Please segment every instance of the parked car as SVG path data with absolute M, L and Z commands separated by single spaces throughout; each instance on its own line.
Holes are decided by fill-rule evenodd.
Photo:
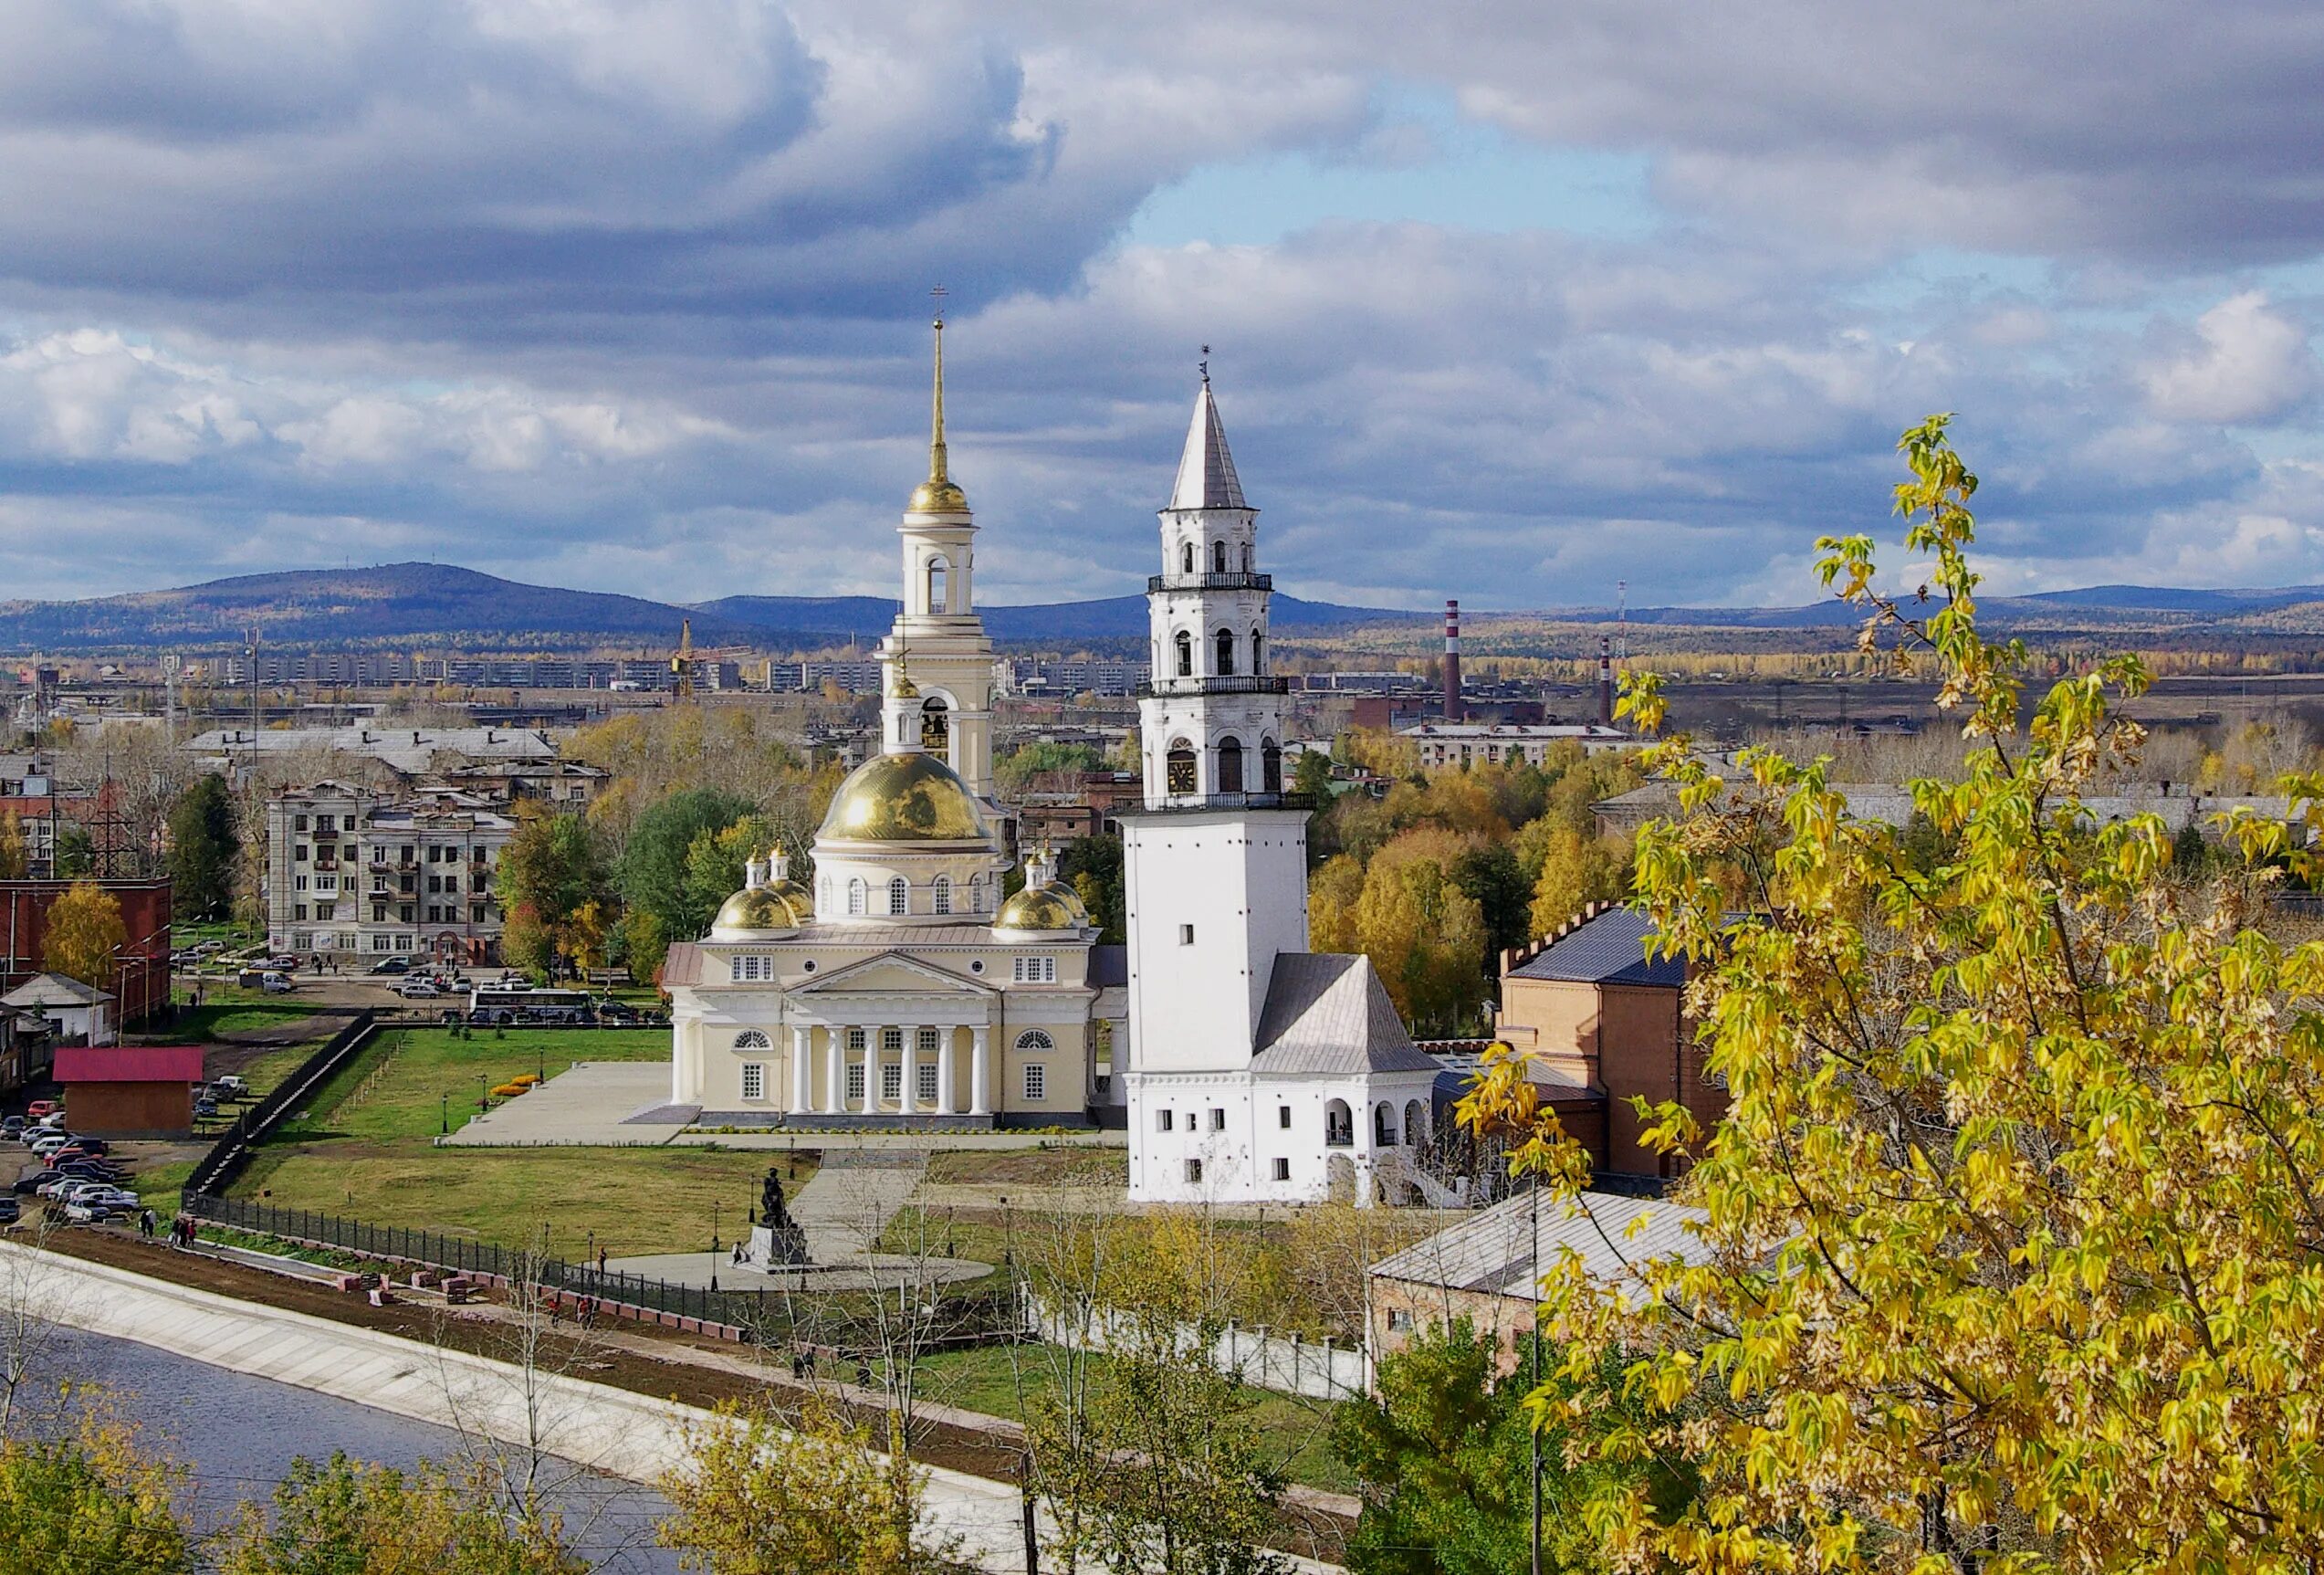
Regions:
M 397 987 L 397 993 L 403 998 L 408 1000 L 439 999 L 443 992 L 436 985 L 424 980 L 412 980 Z
M 67 1223 L 78 1224 L 100 1224 L 109 1221 L 118 1211 L 96 1204 L 88 1204 L 73 1202 L 66 1204 L 62 1212 Z
M 14 1115 L 0 1118 L 0 1135 L 11 1138 L 19 1138 L 26 1124 L 26 1118 Z
M 12 1195 L 0 1194 L 0 1225 L 12 1225 L 20 1222 L 21 1209 L 17 1198 Z
M 196 1099 L 194 1108 L 194 1114 L 198 1118 L 205 1118 L 217 1117 L 221 1111 L 218 1104 L 214 1098 L 205 1098 Z
M 595 1013 L 601 1023 L 611 1025 L 628 1025 L 637 1024 L 644 1015 L 639 1009 L 631 1004 L 608 998 L 594 1002 Z
M 69 1134 L 59 1132 L 44 1132 L 32 1139 L 28 1146 L 36 1155 L 44 1159 L 70 1144 L 73 1140 Z
M 26 1120 L 36 1121 L 45 1118 L 57 1112 L 61 1108 L 58 1101 L 47 1098 L 32 1100 L 26 1107 Z
M 55 1179 L 52 1174 L 45 1171 L 34 1171 L 18 1177 L 10 1186 L 9 1191 L 13 1196 L 33 1195 L 40 1188 Z
M 367 971 L 372 975 L 398 975 L 409 972 L 412 965 L 408 957 L 392 956 L 380 960 L 372 964 Z
M 268 971 L 260 975 L 260 987 L 266 993 L 287 993 L 292 992 L 295 987 L 290 978 L 281 971 Z

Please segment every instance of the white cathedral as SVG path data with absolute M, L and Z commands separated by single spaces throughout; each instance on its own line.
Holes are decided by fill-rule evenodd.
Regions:
M 1417 1184 L 1409 1152 L 1429 1136 L 1438 1062 L 1413 1045 L 1367 959 L 1308 951 L 1305 803 L 1282 789 L 1282 680 L 1269 672 L 1269 578 L 1255 570 L 1256 512 L 1242 494 L 1205 371 L 1169 502 L 1160 511 L 1164 571 L 1148 581 L 1153 677 L 1140 691 L 1144 805 L 1123 819 L 1127 947 L 1106 947 L 1045 849 L 1028 857 L 1023 889 L 998 901 L 1008 864 L 991 774 L 992 649 L 973 606 L 973 516 L 947 469 L 938 320 L 930 471 L 902 516 L 903 607 L 879 654 L 886 677 L 879 751 L 841 783 L 814 842 L 812 887 L 790 879 L 782 852 L 758 862 L 702 941 L 673 946 L 663 979 L 674 1003 L 673 1101 L 703 1124 L 941 1131 L 1126 1123 L 1133 1200 L 1185 1202 L 1402 1201 Z

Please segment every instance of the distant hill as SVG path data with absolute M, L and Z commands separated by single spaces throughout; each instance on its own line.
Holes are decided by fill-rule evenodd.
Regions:
M 524 584 L 457 566 L 409 562 L 362 569 L 292 571 L 230 578 L 177 589 L 68 602 L 0 601 L 0 650 L 52 651 L 176 648 L 189 652 L 238 647 L 254 624 L 269 648 L 285 649 L 425 646 L 471 649 L 579 649 L 605 644 L 665 647 L 675 643 L 681 619 L 691 617 L 697 644 L 813 645 L 885 634 L 897 604 L 876 597 L 731 597 L 688 607 L 633 596 Z M 981 609 L 993 637 L 1007 645 L 1142 636 L 1146 627 L 1144 599 L 1133 597 Z M 1272 615 L 1280 625 L 1316 627 L 1398 619 L 1423 620 L 1426 615 L 1314 603 L 1279 594 Z

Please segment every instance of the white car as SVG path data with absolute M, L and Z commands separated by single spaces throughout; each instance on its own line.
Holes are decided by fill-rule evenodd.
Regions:
M 118 1213 L 135 1213 L 144 1206 L 141 1197 L 134 1192 L 109 1184 L 101 1184 L 96 1187 L 75 1193 L 68 1202 L 103 1207 Z
M 439 998 L 443 992 L 434 984 L 423 981 L 411 981 L 398 987 L 397 993 L 403 998 L 408 1000 L 433 999 Z

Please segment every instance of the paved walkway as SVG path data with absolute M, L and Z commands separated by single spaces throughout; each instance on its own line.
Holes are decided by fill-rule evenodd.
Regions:
M 887 1224 L 909 1202 L 925 1175 L 928 1154 L 920 1150 L 845 1149 L 827 1151 L 816 1174 L 788 1201 L 789 1211 L 805 1233 L 811 1268 L 804 1273 L 775 1272 L 712 1260 L 707 1254 L 654 1255 L 608 1261 L 609 1269 L 706 1286 L 715 1271 L 728 1288 L 772 1285 L 786 1288 L 838 1290 L 972 1279 L 989 1272 L 990 1265 L 968 1260 L 939 1260 L 934 1263 L 877 1253 L 874 1249 Z
M 624 1118 L 668 1098 L 671 1073 L 666 1062 L 583 1062 L 550 1077 L 529 1094 L 505 1101 L 494 1109 L 473 1118 L 437 1144 L 446 1147 L 613 1146 L 659 1147 L 667 1144 L 681 1130 L 682 1123 L 629 1124 Z

